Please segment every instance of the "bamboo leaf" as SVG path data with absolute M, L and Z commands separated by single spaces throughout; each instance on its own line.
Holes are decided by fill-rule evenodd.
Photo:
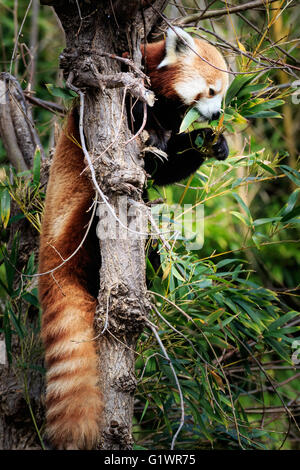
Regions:
M 237 75 L 234 79 L 229 88 L 227 92 L 225 100 L 226 106 L 228 106 L 231 102 L 234 97 L 236 97 L 241 90 L 254 79 L 255 75 L 256 74 L 250 74 L 248 75 Z
M 6 228 L 8 224 L 10 215 L 11 202 L 11 198 L 9 192 L 7 188 L 3 188 L 0 193 L 1 201 L 0 207 L 1 211 L 1 220 L 4 228 Z
M 185 131 L 190 127 L 192 123 L 196 121 L 201 115 L 197 108 L 196 107 L 192 107 L 187 113 L 183 119 L 181 124 L 180 126 L 179 133 L 183 133 Z

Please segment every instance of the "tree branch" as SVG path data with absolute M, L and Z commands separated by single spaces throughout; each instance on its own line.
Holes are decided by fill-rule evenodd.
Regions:
M 65 69 L 72 72 L 73 76 L 72 82 L 79 88 L 84 88 L 88 87 L 100 89 L 101 90 L 125 87 L 132 95 L 150 106 L 154 106 L 154 93 L 150 90 L 145 88 L 144 82 L 147 78 L 145 74 L 140 70 L 138 70 L 136 66 L 131 60 L 119 57 L 114 54 L 103 52 L 98 54 L 90 51 L 88 52 L 84 49 L 79 48 L 75 50 L 67 48 L 60 56 L 60 66 Z M 109 74 L 100 72 L 106 72 L 107 68 L 101 61 L 101 57 L 106 57 L 110 59 L 122 61 L 131 66 L 134 70 L 135 74 L 128 72 L 116 72 Z
M 259 7 L 259 6 L 266 5 L 266 0 L 255 0 L 241 5 L 225 8 L 223 9 L 207 11 L 206 13 L 201 12 L 190 15 L 184 17 L 174 21 L 173 24 L 178 25 L 184 25 L 201 20 L 220 17 L 226 15 L 235 13 Z M 267 4 L 273 3 L 278 0 L 269 0 Z
M 43 108 L 49 111 L 54 113 L 56 112 L 64 115 L 67 111 L 64 107 L 56 103 L 40 99 L 27 93 L 24 93 L 25 99 L 31 103 L 32 104 Z
M 7 157 L 13 166 L 18 171 L 23 171 L 28 170 L 28 167 L 23 156 L 18 144 L 17 138 L 12 120 L 11 113 L 11 109 L 9 95 L 6 84 L 6 80 L 0 80 L 0 98 L 1 102 L 0 107 L 0 133 L 3 143 L 5 149 L 7 153 Z
M 44 151 L 34 125 L 31 114 L 30 109 L 27 104 L 25 98 L 24 93 L 19 83 L 16 78 L 7 72 L 0 73 L 0 80 L 3 84 L 2 87 L 6 87 L 7 92 L 5 104 L 6 110 L 1 110 L 7 115 L 9 111 L 17 143 L 23 158 L 28 168 L 32 168 L 34 154 L 37 147 L 40 149 L 42 159 L 45 159 Z M 2 133 L 2 139 L 7 140 L 7 135 Z M 12 155 L 8 154 L 9 159 L 13 158 Z M 8 123 L 8 119 L 6 116 L 6 124 Z M 12 137 L 11 132 L 9 137 Z

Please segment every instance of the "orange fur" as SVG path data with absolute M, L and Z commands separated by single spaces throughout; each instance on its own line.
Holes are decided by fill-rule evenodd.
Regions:
M 45 347 L 45 355 L 47 371 L 46 407 L 47 435 L 55 447 L 65 449 L 91 448 L 96 444 L 103 405 L 97 385 L 98 369 L 97 356 L 93 339 L 93 322 L 97 296 L 100 253 L 96 251 L 99 243 L 93 226 L 85 242 L 78 252 L 53 273 L 39 276 L 39 295 L 43 312 L 42 327 L 42 337 Z M 40 245 L 39 272 L 44 273 L 57 267 L 77 249 L 83 238 L 91 215 L 89 210 L 95 193 L 86 173 L 81 174 L 85 167 L 83 154 L 81 148 L 71 141 L 70 135 L 80 142 L 75 112 L 69 116 L 66 130 L 61 134 L 52 164 L 48 185 Z M 197 55 L 177 54 L 176 63 L 157 69 L 165 54 L 165 41 L 147 45 L 145 55 L 146 71 L 151 79 L 151 86 L 154 92 L 170 99 L 178 99 L 178 95 L 174 87 L 177 81 L 197 77 L 202 74 L 207 81 L 207 98 L 209 84 L 221 80 L 224 90 L 226 86 L 227 75 L 206 64 Z M 224 60 L 217 50 L 203 41 L 195 39 L 197 51 L 210 62 L 221 68 L 227 67 Z M 199 158 L 194 165 L 201 165 Z M 94 282 L 94 293 L 90 288 Z
M 143 55 L 145 59 L 146 68 L 146 72 L 151 78 L 151 89 L 156 93 L 158 93 L 170 99 L 178 99 L 178 96 L 175 90 L 172 86 L 172 83 L 176 81 L 176 77 L 178 76 L 178 70 L 176 65 L 171 66 L 167 68 L 159 69 L 158 71 L 157 67 L 163 59 L 165 51 L 165 40 L 154 43 L 147 44 L 145 53 L 144 50 L 144 46 L 141 47 Z
M 141 47 L 145 59 L 146 67 L 146 72 L 151 78 L 151 90 L 170 99 L 178 99 L 178 95 L 174 87 L 177 81 L 200 76 L 205 77 L 208 86 L 206 96 L 208 97 L 208 89 L 210 85 L 214 85 L 218 79 L 222 85 L 220 92 L 223 93 L 226 91 L 228 84 L 228 74 L 223 72 L 227 67 L 226 63 L 222 55 L 216 48 L 205 41 L 198 38 L 194 39 L 196 55 L 191 49 L 187 49 L 187 52 L 181 56 L 178 54 L 177 59 L 175 63 L 162 68 L 157 68 L 165 56 L 165 41 L 163 40 L 155 43 L 151 43 Z M 191 62 L 187 64 L 184 62 L 188 53 L 191 57 Z M 202 56 L 207 62 L 201 59 Z
M 91 265 L 92 253 L 92 241 L 88 239 L 80 251 L 54 273 L 41 276 L 39 284 L 39 295 L 43 311 L 42 328 L 42 337 L 45 347 L 45 355 L 47 370 L 46 410 L 47 422 L 47 435 L 56 448 L 91 448 L 97 440 L 99 420 L 103 406 L 97 386 L 97 357 L 93 337 L 93 321 L 96 303 L 94 297 L 89 293 L 87 277 L 91 269 L 96 269 Z M 91 214 L 87 212 L 95 193 L 85 173 L 81 174 L 85 166 L 81 149 L 71 141 L 68 136 L 73 135 L 79 142 L 79 137 L 74 116 L 70 115 L 65 133 L 60 137 L 52 165 L 48 184 L 40 247 L 39 273 L 46 272 L 63 263 L 60 255 L 65 259 L 71 255 L 79 245 L 85 233 Z

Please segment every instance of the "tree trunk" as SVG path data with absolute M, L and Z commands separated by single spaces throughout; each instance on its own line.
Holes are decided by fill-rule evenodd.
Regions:
M 135 372 L 135 348 L 137 339 L 144 325 L 149 307 L 146 292 L 144 238 L 126 230 L 107 207 L 108 203 L 118 218 L 130 213 L 130 224 L 134 227 L 140 218 L 137 207 L 142 207 L 142 189 L 146 178 L 140 160 L 141 140 L 132 138 L 126 119 L 125 96 L 128 91 L 149 104 L 154 100 L 144 86 L 142 75 L 139 71 L 141 64 L 140 39 L 137 32 L 139 1 L 134 0 L 129 2 L 110 1 L 96 2 L 72 2 L 66 7 L 65 2 L 41 2 L 53 5 L 66 33 L 66 48 L 61 55 L 61 63 L 66 79 L 79 90 L 86 88 L 84 94 L 80 91 L 84 134 L 95 171 L 94 185 L 101 187 L 100 196 L 98 235 L 100 244 L 101 259 L 99 303 L 95 320 L 99 354 L 99 382 L 105 408 L 100 430 L 100 449 L 131 449 L 132 437 L 133 398 L 136 385 Z M 121 55 L 125 51 L 129 51 L 133 62 L 130 73 L 121 72 L 121 61 L 111 54 Z M 115 224 L 116 234 L 107 234 L 103 228 L 103 217 L 111 228 Z M 152 22 L 148 20 L 147 24 L 150 30 L 156 18 L 152 14 Z M 120 211 L 120 203 L 124 203 L 125 212 Z M 101 197 L 101 190 L 105 195 L 107 203 Z M 159 1 L 157 7 L 161 7 L 165 2 Z M 101 209 L 106 207 L 106 213 Z
M 163 10 L 167 0 L 145 1 L 109 1 L 71 2 L 41 0 L 41 4 L 53 5 L 66 33 L 66 48 L 60 56 L 66 79 L 73 77 L 72 84 L 84 92 L 83 128 L 89 152 L 92 158 L 97 182 L 114 212 L 124 221 L 124 216 L 130 215 L 130 227 L 134 227 L 139 220 L 142 204 L 142 192 L 145 176 L 140 158 L 141 142 L 139 138 L 133 139 L 127 124 L 125 102 L 125 96 L 128 90 L 136 97 L 151 105 L 154 97 L 144 87 L 144 77 L 140 70 L 141 55 L 139 46 L 141 37 L 149 35 L 160 18 L 148 7 L 141 13 L 140 4 L 153 3 L 157 10 Z M 99 347 L 99 386 L 103 394 L 105 409 L 100 431 L 100 448 L 111 450 L 132 448 L 132 430 L 133 400 L 136 383 L 134 370 L 136 341 L 144 325 L 148 309 L 146 293 L 145 274 L 144 236 L 136 236 L 135 230 L 128 231 L 118 223 L 110 211 L 106 213 L 99 209 L 100 220 L 109 222 L 109 227 L 116 226 L 116 236 L 103 235 L 103 228 L 99 223 L 98 231 L 102 262 L 100 274 L 99 301 L 95 321 L 95 333 Z M 44 402 L 43 398 L 44 382 L 42 373 L 21 366 L 26 357 L 14 367 L 0 364 L 0 449 L 38 449 L 41 443 L 38 431 L 43 425 Z M 13 93 L 7 102 L 11 106 L 2 107 L 6 119 L 2 119 L 2 124 L 10 127 L 0 129 L 9 159 L 15 167 L 23 170 L 31 167 L 34 150 L 40 143 L 33 126 L 31 115 L 17 81 L 8 74 L 1 74 L 3 92 L 8 83 Z M 22 260 L 18 260 L 19 270 L 25 265 L 32 251 L 36 251 L 38 235 L 25 220 L 21 240 Z M 129 73 L 121 70 L 121 62 L 111 55 L 129 52 L 132 59 Z M 20 360 L 22 347 L 17 337 L 12 346 L 14 357 Z M 34 363 L 42 365 L 39 339 L 36 338 Z M 46 184 L 48 161 L 42 176 Z M 107 207 L 98 196 L 99 208 Z M 21 116 L 20 106 L 24 108 Z
M 34 313 L 29 315 L 30 320 L 26 334 L 22 340 L 18 335 L 12 335 L 11 342 L 13 359 L 11 365 L 4 353 L 4 334 L 0 332 L 0 338 L 2 353 L 0 360 L 0 449 L 40 449 L 41 444 L 35 430 L 43 424 L 44 407 L 43 403 L 44 377 L 39 370 L 43 365 L 40 340 L 32 334 L 37 329 L 38 317 L 36 308 Z M 0 135 L 7 153 L 8 159 L 16 170 L 26 170 L 32 166 L 34 153 L 37 145 L 42 149 L 33 125 L 30 110 L 25 100 L 21 86 L 13 76 L 3 71 L 0 75 L 0 89 L 5 92 L 0 101 Z M 10 251 L 16 234 L 20 232 L 18 256 L 14 281 L 14 288 L 17 289 L 21 284 L 21 278 L 20 273 L 27 264 L 30 255 L 34 253 L 37 260 L 38 248 L 38 232 L 25 218 L 13 223 L 9 228 L 8 250 Z M 13 199 L 11 205 L 11 218 L 21 213 L 20 209 Z M 48 178 L 47 170 L 40 179 L 46 182 Z M 1 305 L 1 314 L 5 316 L 5 304 Z M 36 278 L 31 280 L 31 289 L 37 282 Z M 22 281 L 23 289 L 29 278 Z M 35 364 L 35 369 L 30 367 L 31 362 Z M 22 317 L 28 318 L 24 310 Z

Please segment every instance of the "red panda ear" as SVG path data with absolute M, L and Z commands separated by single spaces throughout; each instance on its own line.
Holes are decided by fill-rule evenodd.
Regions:
M 168 28 L 167 35 L 165 45 L 165 56 L 161 63 L 156 67 L 159 68 L 169 65 L 175 64 L 179 56 L 191 52 L 191 49 L 195 49 L 195 43 L 192 37 L 182 29 L 178 27 Z

